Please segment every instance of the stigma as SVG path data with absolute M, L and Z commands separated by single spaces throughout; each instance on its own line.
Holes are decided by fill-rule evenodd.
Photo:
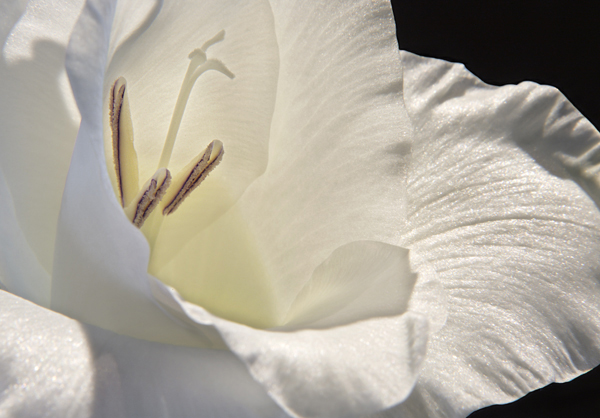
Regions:
M 200 185 L 222 160 L 224 153 L 223 143 L 217 139 L 211 142 L 177 174 L 173 178 L 168 167 L 181 121 L 193 86 L 200 75 L 209 70 L 217 71 L 232 79 L 236 76 L 220 61 L 207 58 L 206 51 L 210 46 L 224 39 L 225 31 L 219 33 L 189 54 L 190 62 L 182 83 L 170 123 L 157 170 L 140 189 L 139 184 L 138 160 L 134 145 L 133 126 L 127 89 L 127 83 L 124 77 L 120 77 L 114 82 L 110 91 L 109 106 L 109 118 L 118 198 L 126 216 L 136 227 L 140 228 L 157 207 L 161 207 L 160 214 L 166 216 L 175 212 L 189 194 Z

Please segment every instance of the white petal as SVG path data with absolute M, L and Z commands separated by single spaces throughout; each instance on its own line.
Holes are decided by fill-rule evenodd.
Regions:
M 351 417 L 387 408 L 402 401 L 409 395 L 417 378 L 421 363 L 424 357 L 427 338 L 427 319 L 415 314 L 407 313 L 398 317 L 381 318 L 363 321 L 327 330 L 310 330 L 291 333 L 274 333 L 266 331 L 259 331 L 232 323 L 219 324 L 219 329 L 230 348 L 245 361 L 255 379 L 262 383 L 277 402 L 293 415 L 301 417 Z
M 5 47 L 6 40 L 15 24 L 21 17 L 25 11 L 26 7 L 26 2 L 19 0 L 8 0 L 0 3 L 0 41 L 2 41 L 2 51 Z
M 42 0 L 29 2 L 23 16 L 12 29 L 9 37 L 3 44 L 0 66 L 0 162 L 14 201 L 15 210 L 27 241 L 43 266 L 48 272 L 52 269 L 53 246 L 62 191 L 75 138 L 79 115 L 74 106 L 64 67 L 65 49 L 72 28 L 83 3 L 79 1 L 58 3 Z M 5 34 L 5 20 L 11 20 L 11 14 L 2 10 L 2 34 Z M 3 2 L 3 6 L 8 8 L 16 2 Z
M 124 44 L 134 42 L 148 27 L 155 19 L 163 5 L 163 0 L 124 0 L 118 2 L 115 11 L 115 15 L 111 30 L 111 36 L 108 57 L 113 58 L 119 49 L 124 49 Z
M 280 60 L 276 107 L 271 127 L 269 145 L 269 164 L 264 175 L 257 179 L 229 212 L 195 237 L 169 262 L 162 265 L 161 249 L 156 249 L 153 258 L 158 257 L 153 274 L 186 294 L 184 287 L 212 282 L 210 289 L 221 289 L 205 298 L 241 298 L 245 293 L 260 301 L 259 310 L 247 309 L 277 322 L 285 313 L 314 270 L 337 248 L 352 241 L 369 240 L 396 243 L 404 221 L 405 171 L 411 126 L 402 101 L 400 71 L 392 13 L 388 3 L 368 0 L 353 2 L 351 7 L 334 2 L 274 2 L 273 7 Z M 240 310 L 228 318 L 249 316 Z M 225 143 L 225 161 L 229 152 Z M 237 304 L 245 309 L 249 304 Z
M 447 319 L 449 307 L 447 293 L 439 279 L 438 275 L 432 266 L 415 256 L 415 254 L 411 254 L 411 266 L 418 266 L 417 280 L 414 287 L 407 310 L 421 314 L 427 318 L 429 322 L 429 330 L 430 334 L 436 333 L 443 328 Z
M 459 417 L 488 404 L 509 402 L 532 390 L 552 382 L 569 380 L 600 363 L 600 213 L 592 200 L 568 175 L 555 151 L 578 155 L 600 142 L 600 135 L 556 89 L 527 83 L 499 88 L 485 85 L 461 66 L 437 60 L 422 58 L 403 52 L 406 100 L 412 119 L 417 127 L 420 140 L 413 149 L 414 162 L 409 179 L 410 213 L 406 237 L 402 244 L 433 266 L 448 295 L 449 311 L 445 327 L 431 338 L 423 372 L 413 394 L 403 406 L 389 412 L 389 416 Z
M 4 291 L 0 291 L 0 417 L 90 417 L 94 399 L 94 379 L 95 367 L 92 354 L 86 341 L 85 329 L 76 321 L 42 308 Z
M 235 418 L 284 417 L 285 415 L 250 377 L 242 363 L 230 353 L 222 350 L 206 350 L 153 343 L 122 336 L 82 324 L 51 311 L 39 307 L 0 290 L 0 416 L 64 418 L 69 417 L 118 418 L 138 417 L 153 418 L 200 416 L 208 418 L 227 417 Z

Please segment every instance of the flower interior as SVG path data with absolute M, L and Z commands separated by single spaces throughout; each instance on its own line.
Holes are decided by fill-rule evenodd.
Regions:
M 133 128 L 126 79 L 120 76 L 110 89 L 109 116 L 115 174 L 115 191 L 127 217 L 146 236 L 152 252 L 148 271 L 166 284 L 172 286 L 187 300 L 202 306 L 225 318 L 262 328 L 278 325 L 269 285 L 257 252 L 245 231 L 243 220 L 230 216 L 228 224 L 201 254 L 190 255 L 196 258 L 200 257 L 204 266 L 199 277 L 197 265 L 182 275 L 180 264 L 174 273 L 169 262 L 157 261 L 154 251 L 165 217 L 173 214 L 221 161 L 224 154 L 224 144 L 219 140 L 214 140 L 174 176 L 171 172 L 169 165 L 175 142 L 189 97 L 196 80 L 208 70 L 215 70 L 232 79 L 235 75 L 220 61 L 207 58 L 206 51 L 212 45 L 224 39 L 226 32 L 222 31 L 189 54 L 190 62 L 178 96 L 156 172 L 139 188 L 138 158 L 135 150 Z M 236 253 L 233 262 L 221 263 L 215 262 L 230 253 Z

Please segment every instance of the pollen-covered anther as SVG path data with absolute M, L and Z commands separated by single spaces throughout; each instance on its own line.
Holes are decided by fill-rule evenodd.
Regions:
M 168 215 L 174 212 L 188 195 L 199 185 L 220 162 L 224 154 L 224 150 L 222 142 L 218 140 L 214 140 L 209 144 L 207 148 L 178 173 L 173 182 L 164 200 L 165 204 L 163 211 L 163 215 Z
M 138 169 L 137 156 L 133 144 L 133 129 L 129 107 L 129 103 L 127 95 L 125 78 L 119 77 L 114 83 L 110 91 L 109 106 L 109 116 L 112 139 L 113 158 L 115 170 L 117 186 L 120 200 L 123 207 L 128 206 L 138 191 Z
M 125 209 L 125 213 L 134 225 L 140 228 L 165 195 L 165 194 L 171 183 L 171 176 L 169 170 L 165 168 L 159 168 L 156 172 L 144 185 L 131 203 Z

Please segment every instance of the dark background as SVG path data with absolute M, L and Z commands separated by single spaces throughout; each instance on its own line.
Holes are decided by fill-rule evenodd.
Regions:
M 600 28 L 600 0 L 566 0 L 562 2 L 547 0 L 392 0 L 400 48 L 417 54 L 465 64 L 467 68 L 485 82 L 494 85 L 513 84 L 527 80 L 558 87 L 563 93 L 596 127 L 600 127 Z M 551 385 L 508 405 L 494 406 L 473 413 L 469 418 L 595 418 L 600 417 L 600 367 L 569 383 Z

